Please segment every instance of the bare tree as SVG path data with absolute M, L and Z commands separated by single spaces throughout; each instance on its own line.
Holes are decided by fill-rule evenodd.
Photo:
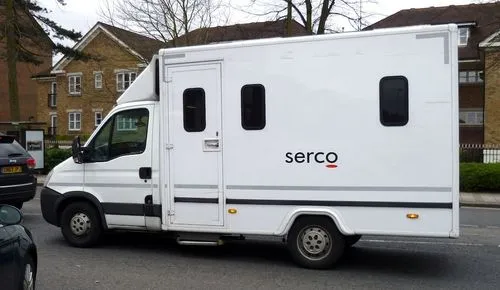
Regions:
M 366 18 L 375 15 L 363 11 L 363 3 L 375 4 L 377 0 L 248 0 L 248 5 L 244 8 L 236 8 L 255 16 L 259 16 L 270 17 L 276 19 L 287 19 L 288 25 L 292 19 L 295 19 L 303 25 L 309 33 L 322 34 L 334 31 L 344 30 L 342 27 L 336 27 L 332 24 L 338 19 L 347 20 L 349 25 L 356 30 L 360 30 L 368 25 Z
M 102 0 L 99 13 L 101 18 L 105 21 L 115 26 L 125 28 L 131 31 L 143 34 L 164 42 L 172 41 L 173 46 L 177 46 L 176 41 L 181 35 L 185 35 L 189 32 L 197 28 L 209 27 L 218 21 L 225 21 L 223 0 Z M 190 40 L 186 38 L 182 41 L 188 46 Z

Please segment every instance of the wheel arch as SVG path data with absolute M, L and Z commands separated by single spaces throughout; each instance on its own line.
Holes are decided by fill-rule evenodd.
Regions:
M 285 217 L 284 221 L 278 230 L 276 235 L 286 236 L 293 225 L 298 219 L 304 218 L 312 216 L 322 216 L 330 218 L 336 226 L 339 231 L 344 235 L 354 235 L 355 233 L 352 229 L 347 226 L 345 222 L 342 218 L 341 214 L 334 210 L 330 209 L 301 208 L 303 209 L 297 209 L 291 212 Z
M 57 223 L 60 227 L 61 217 L 62 213 L 65 207 L 71 203 L 76 202 L 87 202 L 93 205 L 97 209 L 99 216 L 103 229 L 107 230 L 108 229 L 106 220 L 103 208 L 101 202 L 93 195 L 87 192 L 81 191 L 74 191 L 65 193 L 61 199 L 57 201 L 55 206 L 57 215 Z

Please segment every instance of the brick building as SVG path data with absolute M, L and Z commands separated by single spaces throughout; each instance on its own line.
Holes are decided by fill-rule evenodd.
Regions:
M 159 49 L 165 46 L 165 43 L 125 30 L 99 22 L 73 47 L 93 57 L 89 60 L 83 61 L 64 57 L 56 63 L 52 70 L 33 76 L 36 81 L 38 89 L 37 95 L 39 106 L 36 119 L 47 123 L 46 131 L 49 136 L 67 136 L 80 135 L 84 138 L 91 134 L 95 128 L 112 108 L 120 94 L 130 85 Z
M 106 114 L 110 111 L 119 95 L 131 84 L 154 54 L 161 48 L 174 46 L 172 41 L 167 44 L 153 39 L 99 22 L 74 47 L 80 50 L 97 57 L 87 61 L 74 60 L 70 58 L 64 57 L 49 72 L 36 74 L 33 78 L 38 84 L 38 99 L 39 107 L 36 119 L 47 123 L 46 130 L 50 136 L 70 136 L 79 135 L 84 137 L 89 136 Z M 218 27 L 196 29 L 176 39 L 178 45 L 197 45 L 207 43 L 273 37 L 285 37 L 286 33 L 284 21 L 270 21 Z M 292 26 L 292 35 L 305 35 L 306 31 L 304 27 L 293 21 Z M 186 42 L 189 37 L 190 41 Z
M 50 69 L 52 62 L 52 51 L 53 43 L 49 37 L 31 15 L 25 13 L 23 9 L 17 9 L 16 17 L 23 29 L 29 29 L 32 33 L 34 42 L 23 37 L 20 41 L 22 46 L 28 48 L 34 54 L 38 55 L 37 58 L 42 63 L 38 65 L 22 62 L 17 62 L 17 75 L 18 93 L 20 109 L 20 121 L 35 121 L 36 117 L 37 105 L 36 101 L 37 91 L 36 85 L 31 79 L 32 75 Z M 0 122 L 11 122 L 8 77 L 8 65 L 5 57 L 6 51 L 6 37 L 0 37 L 0 73 Z M 4 27 L 5 15 L 5 3 L 0 3 L 0 27 Z M 8 130 L 15 129 L 4 125 L 0 130 Z M 39 32 L 37 35 L 33 32 Z
M 500 1 L 496 3 L 461 5 L 402 10 L 365 28 L 365 30 L 383 28 L 417 25 L 433 25 L 447 23 L 456 23 L 459 27 L 458 43 L 459 61 L 459 96 L 460 118 L 460 144 L 500 144 L 500 76 L 498 63 L 500 59 L 497 50 L 500 42 Z

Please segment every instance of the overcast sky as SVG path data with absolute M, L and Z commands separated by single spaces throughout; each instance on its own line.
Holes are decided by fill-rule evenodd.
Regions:
M 43 6 L 48 8 L 52 11 L 49 16 L 64 27 L 76 29 L 83 33 L 87 31 L 99 20 L 98 7 L 104 0 L 65 0 L 67 5 L 63 6 L 59 5 L 56 0 L 38 0 Z M 377 16 L 370 18 L 370 22 L 374 22 L 384 17 L 392 14 L 402 9 L 415 8 L 434 6 L 442 6 L 456 4 L 467 4 L 481 1 L 475 0 L 376 0 L 377 4 L 368 6 L 363 9 L 367 12 L 379 14 Z M 248 22 L 254 20 L 249 16 L 235 10 L 231 10 L 231 23 L 242 22 Z M 244 5 L 249 0 L 231 0 L 232 6 Z
M 107 0 L 65 0 L 66 4 L 65 6 L 60 5 L 56 0 L 38 0 L 41 5 L 51 11 L 47 16 L 55 21 L 65 28 L 74 29 L 84 34 L 98 21 L 101 20 L 99 16 L 99 7 Z M 363 6 L 363 11 L 376 15 L 368 18 L 369 24 L 373 23 L 402 9 L 417 8 L 435 6 L 457 5 L 484 2 L 480 0 L 375 0 L 376 4 L 371 4 Z M 262 18 L 258 18 L 231 8 L 229 23 L 243 23 L 247 22 L 269 20 Z M 229 0 L 233 7 L 242 7 L 250 1 L 248 0 Z M 340 24 L 340 27 L 346 26 L 345 30 L 351 30 L 349 23 Z M 67 45 L 71 45 L 71 42 L 63 41 Z M 60 56 L 56 56 L 54 62 L 58 60 Z M 282 1 L 280 0 L 266 0 L 269 1 Z

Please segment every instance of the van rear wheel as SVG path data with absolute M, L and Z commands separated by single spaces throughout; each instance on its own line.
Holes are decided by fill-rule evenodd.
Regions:
M 61 232 L 68 243 L 73 246 L 80 247 L 91 247 L 97 243 L 102 233 L 102 228 L 97 210 L 90 204 L 86 202 L 75 202 L 66 206 L 61 215 Z
M 288 234 L 287 245 L 293 260 L 299 265 L 306 268 L 319 269 L 325 269 L 334 266 L 341 257 L 344 251 L 345 245 L 345 241 L 344 237 L 339 231 L 333 221 L 327 217 L 320 216 L 316 217 L 309 217 L 299 218 L 293 225 Z

